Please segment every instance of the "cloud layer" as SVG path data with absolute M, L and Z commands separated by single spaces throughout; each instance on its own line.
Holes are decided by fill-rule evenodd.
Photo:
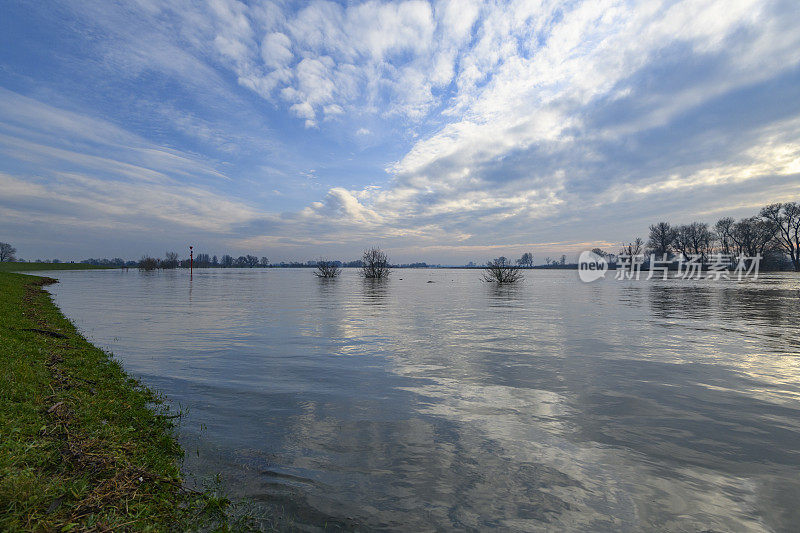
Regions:
M 2 55 L 5 86 L 0 112 L 0 147 L 5 153 L 1 223 L 37 243 L 47 242 L 24 218 L 34 212 L 53 222 L 69 219 L 62 206 L 79 207 L 92 232 L 123 227 L 127 247 L 137 247 L 133 225 L 144 235 L 168 224 L 178 239 L 202 237 L 210 245 L 259 250 L 274 257 L 348 256 L 376 239 L 403 258 L 440 261 L 483 260 L 503 246 L 512 254 L 534 247 L 545 252 L 573 251 L 590 242 L 614 242 L 643 233 L 655 217 L 682 221 L 749 214 L 762 203 L 800 198 L 800 35 L 792 25 L 800 16 L 795 1 L 471 2 L 467 0 L 341 3 L 320 1 L 296 3 L 213 0 L 205 3 L 141 1 L 124 7 L 84 1 L 54 14 L 87 28 L 73 58 L 38 68 Z M 48 81 L 69 65 L 75 78 L 110 79 L 108 88 L 92 86 L 103 106 L 69 97 L 70 80 Z M 135 102 L 135 112 L 122 113 L 116 101 Z M 45 104 L 42 86 L 60 105 Z M 37 22 L 19 15 L 21 26 Z

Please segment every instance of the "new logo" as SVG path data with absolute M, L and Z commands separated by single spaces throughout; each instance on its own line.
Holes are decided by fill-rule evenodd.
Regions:
M 592 282 L 603 277 L 608 269 L 608 263 L 604 258 L 590 251 L 584 251 L 579 255 L 578 267 L 578 271 L 581 281 L 586 282 Z

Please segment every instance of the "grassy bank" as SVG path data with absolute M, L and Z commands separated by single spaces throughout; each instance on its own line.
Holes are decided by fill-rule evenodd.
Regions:
M 98 266 L 81 263 L 33 263 L 11 262 L 2 262 L 0 265 L 0 272 L 18 272 L 39 271 L 62 270 L 78 270 L 101 269 L 107 269 L 111 267 Z
M 58 310 L 42 286 L 56 280 L 0 272 L 0 531 L 56 530 L 61 531 L 154 531 L 228 527 L 224 514 L 226 500 L 182 488 L 178 463 L 183 453 L 175 439 L 173 422 L 156 395 L 126 375 L 120 366 L 104 352 L 87 342 Z

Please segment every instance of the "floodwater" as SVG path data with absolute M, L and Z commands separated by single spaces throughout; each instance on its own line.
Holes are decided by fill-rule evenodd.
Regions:
M 793 274 L 764 275 L 756 281 L 603 281 L 581 284 L 575 271 L 528 271 L 524 282 L 502 288 L 481 281 L 477 270 L 395 270 L 389 280 L 369 282 L 348 269 L 338 280 L 319 280 L 307 269 L 217 269 L 188 272 L 89 271 L 49 273 L 62 281 L 51 287 L 56 302 L 90 340 L 114 353 L 128 371 L 188 411 L 179 431 L 186 450 L 185 473 L 202 478 L 219 473 L 232 495 L 246 497 L 279 527 L 375 530 L 642 531 L 797 531 L 800 513 L 800 277 Z

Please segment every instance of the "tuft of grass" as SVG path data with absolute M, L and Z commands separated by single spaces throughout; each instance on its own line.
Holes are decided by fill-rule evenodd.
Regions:
M 248 520 L 228 521 L 226 513 L 231 501 L 215 491 L 199 492 L 183 487 L 179 465 L 183 452 L 176 440 L 173 420 L 162 398 L 130 377 L 108 354 L 87 342 L 60 312 L 42 286 L 57 280 L 0 272 L 0 531 L 118 531 L 215 530 L 248 529 Z
M 16 262 L 0 262 L 0 272 L 17 272 L 38 271 L 61 270 L 78 270 L 105 269 L 118 268 L 116 267 L 100 266 L 81 263 L 38 263 Z

